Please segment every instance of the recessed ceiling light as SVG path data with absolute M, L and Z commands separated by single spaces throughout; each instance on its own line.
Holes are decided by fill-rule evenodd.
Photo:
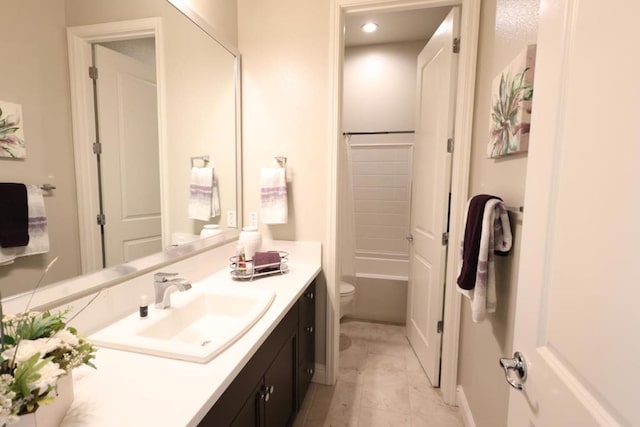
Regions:
M 367 33 L 371 33 L 377 31 L 378 29 L 378 25 L 375 23 L 371 22 L 361 26 L 362 31 Z

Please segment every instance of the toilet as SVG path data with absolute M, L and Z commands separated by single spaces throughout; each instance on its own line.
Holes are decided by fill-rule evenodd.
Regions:
M 347 283 L 341 282 L 340 287 L 340 319 L 342 319 L 345 314 L 350 314 L 353 310 L 354 301 L 355 295 L 355 287 L 352 285 Z

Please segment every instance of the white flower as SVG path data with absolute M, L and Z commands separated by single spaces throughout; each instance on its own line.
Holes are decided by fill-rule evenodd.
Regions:
M 79 345 L 79 341 L 78 337 L 66 329 L 61 329 L 54 334 L 53 337 L 60 340 L 62 346 L 66 348 L 70 348 L 75 347 Z
M 61 375 L 65 374 L 64 370 L 60 369 L 58 364 L 50 361 L 40 368 L 38 372 L 40 374 L 40 378 L 31 384 L 29 384 L 30 390 L 34 390 L 39 389 L 41 393 L 51 388 L 55 387 L 58 379 Z
M 5 425 L 17 421 L 17 417 L 14 413 L 13 408 L 13 400 L 17 394 L 10 389 L 13 382 L 13 377 L 8 374 L 0 375 L 0 425 Z
M 41 358 L 58 348 L 62 347 L 62 341 L 58 338 L 51 337 L 49 338 L 41 338 L 34 340 L 21 340 L 16 347 L 12 347 L 6 350 L 1 354 L 4 359 L 12 360 L 17 349 L 17 354 L 15 358 L 16 363 L 20 363 L 24 362 L 33 356 L 34 354 L 39 353 Z

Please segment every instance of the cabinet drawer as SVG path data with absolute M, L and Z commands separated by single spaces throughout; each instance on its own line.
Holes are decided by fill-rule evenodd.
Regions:
M 297 398 L 298 409 L 300 407 L 305 396 L 315 370 L 315 338 L 316 334 L 315 325 L 315 314 L 316 286 L 314 280 L 303 293 L 298 302 L 299 316 L 298 337 L 299 341 L 298 345 Z

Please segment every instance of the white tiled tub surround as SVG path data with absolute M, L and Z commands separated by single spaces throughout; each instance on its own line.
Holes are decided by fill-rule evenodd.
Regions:
M 153 274 L 158 271 L 178 272 L 195 287 L 234 283 L 238 286 L 252 286 L 274 290 L 277 296 L 268 311 L 248 332 L 228 349 L 207 364 L 194 363 L 115 350 L 100 348 L 95 361 L 98 370 L 83 367 L 74 371 L 75 399 L 61 426 L 109 427 L 117 425 L 196 426 L 294 303 L 306 287 L 321 270 L 321 247 L 319 242 L 300 242 L 266 241 L 262 248 L 289 251 L 289 272 L 284 275 L 276 275 L 249 282 L 234 282 L 229 275 L 228 258 L 234 254 L 235 242 L 231 242 L 108 288 L 84 311 L 71 324 L 86 335 L 138 309 L 140 294 L 153 295 Z M 24 311 L 25 298 L 19 297 L 6 302 L 7 312 Z M 47 289 L 48 298 L 55 300 L 68 296 L 68 287 L 64 285 L 56 289 Z M 93 295 L 89 295 L 59 307 L 63 309 L 70 305 L 76 310 L 82 307 Z M 40 305 L 45 305 L 47 301 L 41 296 L 34 298 Z
M 352 211 L 354 228 L 353 261 L 343 260 L 342 280 L 355 286 L 355 308 L 349 315 L 353 318 L 378 321 L 404 322 L 406 314 L 408 263 L 408 243 L 405 237 L 409 227 L 410 183 L 414 134 L 409 134 L 353 135 L 348 139 L 350 152 Z M 347 252 L 345 258 L 352 255 Z M 347 210 L 350 204 L 346 202 Z

